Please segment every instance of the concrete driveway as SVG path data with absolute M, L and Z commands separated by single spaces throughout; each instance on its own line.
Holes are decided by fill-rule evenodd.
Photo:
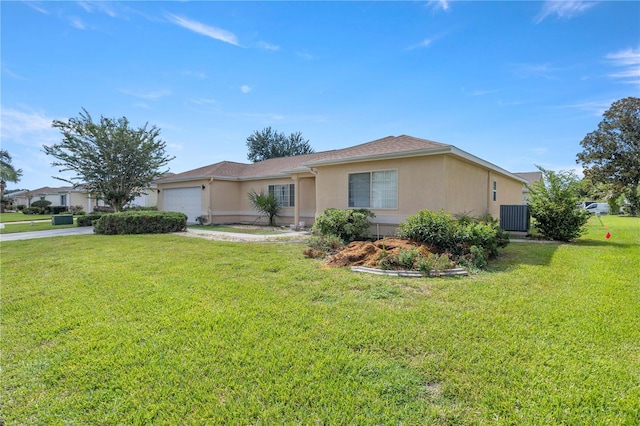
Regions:
M 22 240 L 41 238 L 54 237 L 73 235 L 80 235 L 93 234 L 93 227 L 74 227 L 72 228 L 57 229 L 49 230 L 28 232 L 24 232 L 5 234 L 0 234 L 0 242 Z

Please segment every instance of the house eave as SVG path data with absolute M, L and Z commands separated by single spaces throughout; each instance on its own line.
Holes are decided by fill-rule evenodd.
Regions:
M 442 147 L 421 149 L 391 153 L 368 155 L 357 157 L 351 157 L 339 159 L 320 160 L 303 163 L 310 169 L 316 167 L 328 166 L 362 162 L 388 160 L 394 159 L 436 155 L 451 154 L 459 157 L 476 164 L 504 175 L 526 184 L 526 180 L 494 164 L 466 152 L 452 145 Z
M 444 146 L 446 147 L 431 148 L 397 152 L 380 154 L 367 155 L 337 159 L 320 160 L 308 162 L 303 164 L 309 168 L 321 166 L 341 165 L 342 164 L 373 161 L 378 161 L 382 160 L 404 158 L 422 156 L 443 154 L 450 153 L 452 146 Z
M 526 179 L 520 177 L 496 165 L 464 151 L 454 146 L 452 146 L 451 154 L 453 154 L 466 160 L 484 167 L 509 177 L 522 183 L 525 184 L 527 183 Z

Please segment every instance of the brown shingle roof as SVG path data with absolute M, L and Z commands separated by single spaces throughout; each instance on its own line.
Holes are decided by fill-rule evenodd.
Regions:
M 432 141 L 403 135 L 397 137 L 391 136 L 347 148 L 302 155 L 269 159 L 251 164 L 240 163 L 225 161 L 202 167 L 161 179 L 157 182 L 166 182 L 188 180 L 200 178 L 221 177 L 243 179 L 259 178 L 270 176 L 289 176 L 285 171 L 307 168 L 311 165 L 330 162 L 340 162 L 380 156 L 391 155 L 442 148 L 452 146 Z
M 530 184 L 536 181 L 538 181 L 542 179 L 542 173 L 540 172 L 516 172 L 514 174 L 524 179 Z

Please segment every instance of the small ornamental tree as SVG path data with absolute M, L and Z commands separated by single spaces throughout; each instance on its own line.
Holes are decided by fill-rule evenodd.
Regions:
M 580 187 L 580 179 L 571 171 L 561 171 L 557 172 L 546 170 L 537 165 L 543 176 L 541 180 L 535 182 L 530 188 L 528 202 L 532 216 L 535 220 L 535 226 L 545 238 L 562 241 L 571 241 L 583 234 L 585 225 L 590 214 L 585 210 L 577 208 L 578 198 Z
M 87 111 L 83 110 L 78 118 L 71 118 L 67 121 L 54 120 L 52 126 L 60 130 L 63 137 L 61 142 L 50 146 L 43 146 L 44 152 L 56 159 L 51 165 L 59 167 L 61 172 L 70 171 L 76 174 L 69 179 L 55 178 L 77 186 L 82 186 L 88 191 L 99 195 L 117 211 L 121 211 L 125 205 L 148 189 L 153 179 L 161 176 L 169 170 L 161 170 L 174 158 L 165 154 L 166 143 L 159 138 L 160 130 L 156 126 L 136 128 L 130 127 L 128 119 L 124 117 L 116 119 L 102 117 L 95 123 Z

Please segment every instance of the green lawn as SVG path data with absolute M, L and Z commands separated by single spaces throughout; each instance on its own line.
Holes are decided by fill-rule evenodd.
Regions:
M 89 235 L 2 243 L 0 251 L 2 281 L 1 348 L 2 358 L 2 419 L 5 424 L 493 424 L 515 425 L 568 424 L 638 425 L 640 420 L 640 219 L 604 217 L 605 228 L 597 222 L 589 225 L 589 234 L 574 244 L 512 243 L 488 271 L 465 279 L 412 279 L 356 274 L 344 269 L 328 269 L 302 256 L 303 245 L 230 243 L 168 235 L 124 236 Z
M 47 219 L 51 220 L 51 215 L 28 215 L 21 213 L 0 213 L 0 223 L 6 223 L 24 221 L 30 221 Z
M 41 231 L 46 230 L 68 228 L 77 226 L 76 224 L 64 225 L 52 225 L 50 220 L 45 222 L 23 223 L 12 223 L 10 222 L 5 224 L 4 228 L 0 229 L 0 234 L 5 234 L 22 232 Z

